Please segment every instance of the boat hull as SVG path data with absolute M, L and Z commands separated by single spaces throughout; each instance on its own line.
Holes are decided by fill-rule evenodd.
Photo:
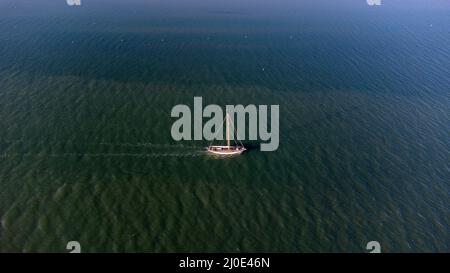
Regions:
M 231 147 L 225 146 L 209 146 L 207 149 L 209 153 L 217 155 L 224 155 L 222 156 L 231 155 L 238 155 L 243 153 L 243 152 L 247 150 L 242 146 L 229 146 Z

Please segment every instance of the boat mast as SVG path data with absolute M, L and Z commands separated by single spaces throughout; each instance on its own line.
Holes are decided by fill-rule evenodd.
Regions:
M 227 141 L 227 147 L 230 148 L 230 129 L 229 118 L 230 118 L 228 113 L 226 113 L 226 125 Z

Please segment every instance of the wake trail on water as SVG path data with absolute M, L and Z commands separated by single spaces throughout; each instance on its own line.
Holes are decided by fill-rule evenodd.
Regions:
M 148 158 L 171 157 L 196 157 L 204 155 L 205 153 L 201 151 L 196 152 L 184 153 L 148 153 L 144 154 L 132 153 L 54 153 L 50 154 L 42 153 L 18 153 L 0 154 L 0 158 L 21 157 L 125 157 Z
M 175 148 L 198 149 L 201 147 L 195 145 L 175 144 L 166 144 L 147 142 L 130 143 L 124 142 L 119 143 L 111 142 L 85 142 L 66 140 L 68 141 L 38 141 L 16 140 L 4 140 L 0 142 L 11 144 L 18 143 L 32 144 L 35 145 L 39 145 L 46 144 L 44 145 L 67 144 L 78 145 L 101 146 L 113 146 L 136 147 L 146 147 Z
M 204 155 L 205 151 L 202 147 L 190 145 L 178 144 L 161 144 L 148 142 L 136 143 L 124 143 L 102 142 L 87 142 L 65 141 L 43 141 L 37 142 L 21 140 L 13 140 L 11 141 L 0 141 L 0 142 L 11 144 L 20 143 L 29 144 L 35 146 L 43 145 L 52 147 L 53 145 L 70 144 L 74 146 L 96 146 L 101 147 L 108 146 L 109 148 L 120 147 L 143 148 L 134 153 L 126 152 L 64 152 L 58 153 L 41 151 L 33 152 L 25 152 L 21 153 L 15 152 L 6 152 L 2 154 L 0 152 L 0 158 L 23 157 L 38 157 L 42 158 L 61 157 L 84 157 L 88 158 L 105 157 L 123 157 L 148 158 L 179 157 L 177 158 L 188 157 L 196 157 Z M 142 153 L 138 152 L 142 149 Z

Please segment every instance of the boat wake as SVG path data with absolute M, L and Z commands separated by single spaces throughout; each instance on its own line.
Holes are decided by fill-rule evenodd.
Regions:
M 204 152 L 198 151 L 199 152 L 181 153 L 147 153 L 143 154 L 135 153 L 54 153 L 50 154 L 44 153 L 16 153 L 0 154 L 0 158 L 25 157 L 87 157 L 85 158 L 93 157 L 91 158 L 100 157 L 124 157 L 147 158 L 172 157 L 196 157 L 204 155 Z
M 202 147 L 179 144 L 163 144 L 147 142 L 139 143 L 124 143 L 102 142 L 87 142 L 65 141 L 36 141 L 14 140 L 12 141 L 0 141 L 0 143 L 4 143 L 8 144 L 7 151 L 3 148 L 4 153 L 0 153 L 0 158 L 27 157 L 38 157 L 42 158 L 61 157 L 78 157 L 87 158 L 110 157 L 128 157 L 141 158 L 186 157 L 196 157 L 204 155 L 204 151 Z M 30 147 L 29 152 L 15 153 L 14 144 L 24 144 Z M 54 152 L 46 151 L 35 147 L 45 147 L 49 149 L 53 149 L 58 145 L 64 145 L 63 149 L 69 152 Z M 92 147 L 97 147 L 102 152 L 71 152 L 75 150 L 93 150 Z M 72 146 L 72 149 L 66 145 Z M 35 148 L 36 152 L 32 152 Z
M 147 142 L 130 143 L 124 142 L 117 143 L 113 142 L 85 142 L 66 140 L 68 141 L 38 141 L 16 140 L 4 140 L 0 142 L 0 143 L 15 144 L 19 143 L 37 145 L 62 145 L 66 144 L 73 145 L 99 146 L 123 147 L 133 147 L 166 148 L 179 148 L 194 149 L 198 149 L 201 147 L 193 145 L 175 144 L 167 144 Z

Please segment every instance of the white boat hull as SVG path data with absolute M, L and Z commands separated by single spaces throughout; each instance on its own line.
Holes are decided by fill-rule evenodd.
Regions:
M 241 146 L 209 146 L 207 149 L 210 153 L 218 155 L 236 155 L 241 154 L 245 151 L 246 151 L 245 147 Z

